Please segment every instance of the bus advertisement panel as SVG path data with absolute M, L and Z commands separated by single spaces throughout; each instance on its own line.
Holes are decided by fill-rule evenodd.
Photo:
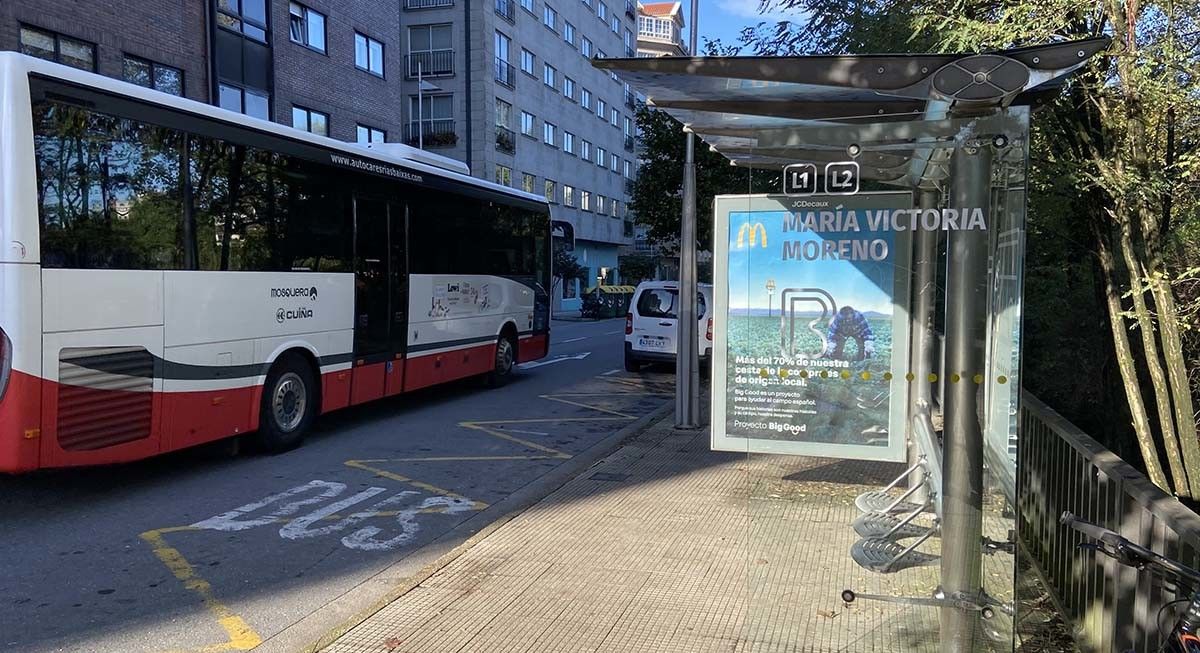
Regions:
M 894 209 L 912 209 L 911 192 L 882 192 L 843 196 L 727 196 L 715 198 L 715 297 L 712 448 L 722 451 L 795 454 L 889 461 L 904 461 L 905 379 L 893 371 L 906 369 L 908 354 L 909 232 L 897 229 L 886 219 Z

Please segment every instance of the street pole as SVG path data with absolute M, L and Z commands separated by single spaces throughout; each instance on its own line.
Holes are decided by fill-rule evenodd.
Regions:
M 909 385 L 909 416 L 906 430 L 908 434 L 908 463 L 910 467 L 916 464 L 922 452 L 913 433 L 913 419 L 918 411 L 929 417 L 932 400 L 932 384 L 927 380 L 933 371 L 934 352 L 936 341 L 935 325 L 936 297 L 936 269 L 938 258 L 938 242 L 939 232 L 930 230 L 912 231 L 914 243 L 912 286 L 913 301 L 910 318 L 911 368 L 915 381 Z M 937 209 L 940 205 L 940 194 L 938 190 L 920 189 L 917 207 L 921 209 Z M 909 488 L 923 483 L 925 477 L 920 470 L 910 474 Z M 926 489 L 920 489 L 911 497 L 918 503 L 926 500 L 928 493 Z
M 984 373 L 988 307 L 987 276 L 989 235 L 986 230 L 953 230 L 949 232 L 946 292 L 946 357 L 943 375 L 946 379 L 944 416 L 943 507 L 941 577 L 946 596 L 978 601 L 981 590 L 983 459 L 983 437 L 980 414 L 981 387 L 973 377 Z M 952 157 L 953 205 L 963 210 L 982 208 L 986 225 L 990 220 L 991 152 L 988 145 L 968 142 L 956 148 Z M 981 632 L 979 611 L 951 605 L 941 607 L 941 653 L 969 653 L 976 650 Z
M 683 199 L 680 244 L 680 309 L 677 323 L 676 394 L 675 427 L 683 429 L 699 428 L 699 373 L 696 299 L 697 295 L 696 244 L 696 191 L 694 147 L 694 133 L 686 127 L 686 154 L 683 179 Z M 692 0 L 690 15 L 691 23 L 689 37 L 691 57 L 696 55 L 698 9 L 698 0 Z
M 422 62 L 418 60 L 418 122 L 417 126 L 418 132 L 418 145 L 419 149 L 423 149 L 423 70 Z

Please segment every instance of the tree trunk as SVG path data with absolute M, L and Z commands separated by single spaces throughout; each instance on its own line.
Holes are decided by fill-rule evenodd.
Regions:
M 1191 497 L 1200 497 L 1200 442 L 1198 438 L 1195 411 L 1182 343 L 1182 336 L 1179 329 L 1180 320 L 1172 289 L 1164 275 L 1152 272 L 1148 279 L 1158 312 L 1159 332 L 1172 394 L 1177 433 L 1181 446 L 1184 462 L 1191 481 Z
M 1141 273 L 1144 268 L 1134 247 L 1131 222 L 1128 215 L 1129 207 L 1119 202 L 1115 209 L 1120 236 L 1119 245 L 1129 276 L 1134 315 L 1141 339 L 1146 364 L 1153 387 L 1162 441 L 1164 445 L 1176 493 L 1189 497 L 1193 496 L 1175 430 L 1170 388 L 1162 366 L 1162 361 L 1155 335 L 1155 327 L 1145 300 L 1146 285 Z
M 1132 417 L 1134 430 L 1148 475 L 1153 483 L 1166 491 L 1172 491 L 1160 462 L 1158 449 L 1153 435 L 1139 385 L 1133 356 L 1124 325 L 1123 308 L 1114 282 L 1116 267 L 1113 255 L 1100 231 L 1099 225 L 1094 225 L 1097 243 L 1097 250 L 1103 274 L 1105 300 L 1109 315 L 1109 321 L 1118 365 Z

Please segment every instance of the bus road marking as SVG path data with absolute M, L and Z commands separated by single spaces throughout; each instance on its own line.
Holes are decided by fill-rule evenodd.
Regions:
M 566 404 L 589 409 L 630 419 L 637 419 L 637 417 L 632 415 L 609 409 L 595 406 L 564 398 L 562 395 L 540 395 L 541 398 Z
M 622 371 L 619 367 L 614 369 L 610 370 L 601 374 L 601 376 L 607 376 L 612 375 L 618 373 Z
M 560 341 L 556 343 L 551 344 L 557 344 L 559 345 L 564 344 L 581 341 L 587 339 L 587 336 L 572 338 Z

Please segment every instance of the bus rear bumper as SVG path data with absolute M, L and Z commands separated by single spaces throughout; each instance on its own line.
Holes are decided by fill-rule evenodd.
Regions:
M 41 441 L 41 394 L 42 382 L 36 377 L 13 369 L 6 391 L 0 402 L 0 472 L 12 473 L 30 471 L 39 468 L 39 452 Z

